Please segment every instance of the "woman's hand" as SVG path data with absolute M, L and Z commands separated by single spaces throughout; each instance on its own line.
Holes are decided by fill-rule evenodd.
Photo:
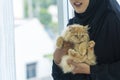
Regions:
M 61 49 L 57 48 L 56 49 L 53 56 L 54 62 L 57 64 L 59 64 L 61 60 L 62 56 L 66 55 L 68 53 L 68 49 L 73 48 L 73 44 L 72 44 L 69 42 L 64 42 L 64 44 L 62 48 Z
M 78 73 L 85 74 L 90 74 L 90 66 L 84 63 L 79 63 L 81 62 L 77 63 L 72 60 L 68 60 L 68 63 L 73 65 L 74 67 L 74 68 L 72 72 L 74 74 L 80 74 Z

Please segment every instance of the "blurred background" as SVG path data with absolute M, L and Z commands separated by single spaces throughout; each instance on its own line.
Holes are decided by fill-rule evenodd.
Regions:
M 52 80 L 51 74 L 52 60 L 52 56 L 55 46 L 55 40 L 57 35 L 60 30 L 58 30 L 58 15 L 57 4 L 57 0 L 13 0 L 14 19 L 15 31 L 15 53 L 16 71 L 16 80 Z

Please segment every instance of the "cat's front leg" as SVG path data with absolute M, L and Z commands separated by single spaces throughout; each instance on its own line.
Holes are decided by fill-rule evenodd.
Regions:
M 62 36 L 61 36 L 57 38 L 56 46 L 59 48 L 63 48 L 62 47 L 64 43 L 64 40 Z

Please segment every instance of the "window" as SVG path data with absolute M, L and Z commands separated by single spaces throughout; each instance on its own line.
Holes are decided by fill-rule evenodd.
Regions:
M 32 64 L 28 64 L 26 65 L 26 69 L 27 71 L 26 70 L 27 75 L 27 79 L 34 78 L 36 77 L 36 63 L 30 63 Z

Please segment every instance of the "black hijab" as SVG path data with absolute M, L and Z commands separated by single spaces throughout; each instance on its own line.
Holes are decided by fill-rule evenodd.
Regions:
M 88 6 L 87 10 L 83 13 L 76 13 L 75 11 L 75 17 L 71 19 L 70 20 L 68 25 L 76 23 L 77 24 L 85 25 L 89 25 L 89 31 L 90 39 L 95 41 L 96 43 L 95 47 L 95 51 L 98 61 L 98 63 L 110 63 L 115 61 L 120 60 L 120 49 L 119 51 L 120 43 L 120 7 L 117 1 L 115 0 L 90 0 L 89 6 Z M 108 55 L 109 53 L 109 57 Z
M 83 13 L 76 13 L 75 11 L 76 22 L 79 21 L 79 23 L 83 25 L 87 25 L 91 23 L 91 21 L 92 23 L 95 18 L 96 16 L 98 20 L 98 17 L 102 15 L 102 14 L 105 10 L 107 5 L 106 5 L 104 1 L 103 4 L 101 0 L 90 0 L 89 6 L 88 6 L 87 10 Z M 102 0 L 105 1 L 107 0 Z M 98 9 L 99 9 L 99 10 L 98 11 Z
M 120 19 L 120 7 L 116 0 L 90 0 L 89 5 L 87 9 L 84 13 L 76 13 L 75 11 L 75 23 L 78 23 L 83 25 L 94 24 L 98 22 L 98 20 L 100 20 L 102 16 L 103 16 L 110 11 L 111 11 L 115 12 L 118 16 Z

